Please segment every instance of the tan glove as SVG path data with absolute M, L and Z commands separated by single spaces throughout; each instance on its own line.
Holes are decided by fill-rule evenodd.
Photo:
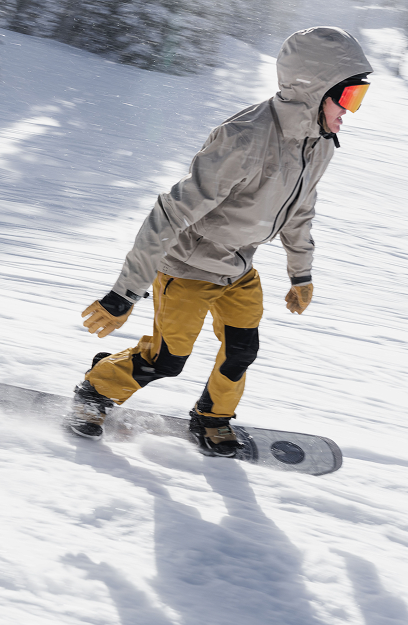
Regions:
M 99 301 L 96 301 L 82 312 L 82 317 L 86 317 L 90 315 L 83 323 L 90 333 L 93 333 L 97 332 L 98 337 L 102 338 L 106 336 L 116 329 L 120 328 L 127 320 L 133 309 L 133 304 L 131 307 L 125 314 L 117 317 L 111 314 L 101 305 Z
M 311 302 L 313 293 L 313 285 L 314 284 L 310 283 L 306 285 L 302 285 L 292 286 L 290 290 L 286 295 L 285 300 L 287 303 L 286 307 L 293 313 L 297 312 L 299 315 L 303 312 Z

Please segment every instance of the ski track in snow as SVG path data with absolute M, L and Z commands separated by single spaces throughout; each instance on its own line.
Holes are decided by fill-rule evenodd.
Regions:
M 0 580 L 1 623 L 129 625 L 273 624 L 286 625 L 404 625 L 408 622 L 407 429 L 406 421 L 407 167 L 407 85 L 375 59 L 375 75 L 362 109 L 354 116 L 348 112 L 340 136 L 341 146 L 321 183 L 313 234 L 316 241 L 314 302 L 302 317 L 290 315 L 282 301 L 289 286 L 284 253 L 278 241 L 259 249 L 255 260 L 266 292 L 260 356 L 249 371 L 247 388 L 237 414 L 240 423 L 320 434 L 334 439 L 342 447 L 346 460 L 340 472 L 319 478 L 267 470 L 229 460 L 204 458 L 185 441 L 143 435 L 132 444 L 79 441 L 40 421 L 3 414 L 0 426 L 2 489 Z M 118 352 L 151 331 L 152 301 L 139 303 L 127 325 L 101 342 L 81 327 L 80 311 L 112 287 L 138 228 L 159 194 L 187 172 L 190 160 L 213 126 L 245 106 L 269 97 L 276 89 L 274 60 L 233 39 L 225 41 L 224 65 L 201 76 L 175 77 L 122 66 L 58 43 L 2 31 L 2 102 L 0 106 L 1 256 L 1 358 L 2 382 L 68 395 L 98 350 Z M 209 318 L 181 377 L 148 386 L 128 402 L 130 407 L 186 417 L 211 369 L 217 346 Z

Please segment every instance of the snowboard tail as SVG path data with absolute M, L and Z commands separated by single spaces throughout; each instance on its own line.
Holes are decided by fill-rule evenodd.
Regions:
M 342 452 L 334 441 L 321 436 L 254 427 L 233 425 L 233 428 L 243 447 L 237 450 L 235 458 L 245 461 L 284 471 L 318 475 L 323 475 L 338 470 L 342 464 Z M 108 412 L 105 422 L 105 440 L 124 442 L 131 441 L 139 434 L 148 433 L 160 436 L 172 436 L 197 442 L 188 429 L 189 419 L 162 415 L 121 407 L 115 407 Z M 25 415 L 55 423 L 67 424 L 67 418 L 71 410 L 72 398 L 0 383 L 0 406 L 4 412 L 13 415 Z

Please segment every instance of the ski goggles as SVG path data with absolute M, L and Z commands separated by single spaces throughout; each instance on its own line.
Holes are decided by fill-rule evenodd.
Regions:
M 360 107 L 366 93 L 369 87 L 369 83 L 363 83 L 365 84 L 349 85 L 344 87 L 340 96 L 341 97 L 334 97 L 336 103 L 343 108 L 348 110 L 354 114 Z

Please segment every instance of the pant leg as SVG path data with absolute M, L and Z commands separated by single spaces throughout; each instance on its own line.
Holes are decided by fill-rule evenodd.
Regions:
M 153 336 L 143 336 L 135 348 L 129 348 L 119 353 L 111 355 L 101 360 L 84 376 L 100 395 L 111 398 L 116 404 L 122 404 L 135 392 L 149 383 L 164 377 L 179 375 L 192 349 L 195 341 L 201 329 L 208 310 L 223 288 L 208 282 L 175 278 L 159 272 L 153 286 L 154 310 L 154 319 Z
M 218 417 L 232 417 L 244 391 L 246 372 L 249 365 L 255 360 L 259 346 L 258 333 L 258 326 L 263 313 L 262 296 L 262 290 L 258 273 L 254 268 L 238 281 L 226 289 L 210 308 L 214 321 L 214 331 L 221 344 L 214 367 L 203 393 L 196 406 L 199 413 L 207 416 Z

